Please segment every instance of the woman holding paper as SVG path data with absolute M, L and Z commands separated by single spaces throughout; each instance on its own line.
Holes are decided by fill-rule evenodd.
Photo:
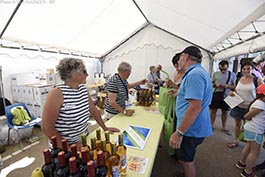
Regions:
M 244 115 L 247 113 L 249 104 L 255 99 L 256 95 L 255 79 L 257 79 L 257 85 L 259 85 L 263 83 L 261 79 L 254 78 L 256 77 L 251 74 L 252 73 L 253 67 L 251 63 L 249 62 L 244 62 L 241 67 L 242 76 L 236 84 L 235 90 L 234 91 L 230 91 L 229 95 L 231 96 L 235 96 L 235 93 L 244 100 L 244 101 L 230 111 L 230 115 L 234 118 L 235 122 L 234 133 L 234 137 L 232 142 L 228 144 L 228 148 L 233 148 L 237 147 L 239 142 L 238 138 L 240 134 L 241 130 L 242 123 L 244 119 Z

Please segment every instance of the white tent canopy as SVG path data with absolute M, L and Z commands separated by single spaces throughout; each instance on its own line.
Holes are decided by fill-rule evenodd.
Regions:
M 96 1 L 78 0 L 56 0 L 52 1 L 41 1 L 41 3 L 29 3 L 32 1 L 26 1 L 22 3 L 3 36 L 3 39 L 18 41 L 21 45 L 25 44 L 27 48 L 27 43 L 32 44 L 39 44 L 40 48 L 49 50 L 50 47 L 73 51 L 81 51 L 98 57 L 125 38 L 135 30 L 135 28 L 143 24 L 145 20 L 134 5 L 132 1 L 126 0 L 115 1 L 103 0 Z M 7 13 L 11 14 L 10 9 L 4 6 L 8 6 L 10 4 L 0 4 L 0 16 Z M 7 21 L 8 17 L 6 18 L 0 22 Z M 1 25 L 0 29 L 4 29 Z M 129 22 L 125 20 L 130 20 L 130 24 Z
M 5 0 L 0 5 L 0 15 L 1 45 L 12 47 L 38 50 L 43 51 L 58 51 L 64 53 L 76 53 L 100 58 L 110 51 L 133 34 L 145 24 L 150 23 L 159 28 L 173 35 L 177 36 L 210 52 L 214 53 L 222 51 L 225 53 L 225 49 L 250 38 L 262 36 L 265 30 L 264 20 L 265 8 L 265 4 L 264 0 L 235 0 L 231 1 L 227 0 L 219 1 L 201 0 L 203 1 L 185 0 L 147 0 L 143 1 L 137 0 L 99 0 L 95 1 L 81 0 L 26 0 L 19 6 L 17 1 Z M 226 53 L 221 56 L 228 56 Z M 245 31 L 239 34 L 241 30 Z M 241 52 L 247 52 L 243 49 Z
M 145 78 L 148 74 L 150 72 L 149 67 L 152 65 L 157 66 L 155 65 L 160 64 L 163 66 L 163 70 L 168 72 L 168 73 L 171 78 L 174 75 L 175 69 L 172 64 L 171 60 L 175 53 L 180 52 L 184 48 L 189 45 L 189 43 L 172 36 L 166 32 L 162 31 L 151 25 L 149 25 L 144 29 L 132 38 L 126 42 L 126 45 L 123 45 L 116 50 L 111 53 L 105 58 L 104 65 L 104 72 L 107 74 L 111 74 L 117 72 L 117 68 L 118 64 L 122 61 L 128 61 L 132 66 L 132 73 L 130 77 L 129 76 L 129 81 L 136 81 Z M 203 56 L 202 64 L 208 72 L 210 69 L 210 59 L 207 53 L 202 50 Z M 166 75 L 162 73 L 162 78 L 165 79 Z
M 219 1 L 203 0 L 199 1 L 191 0 L 98 0 L 94 1 L 88 0 L 23 0 L 17 1 L 5 0 L 0 2 L 0 65 L 3 69 L 4 90 L 8 98 L 12 99 L 11 88 L 11 78 L 12 74 L 28 71 L 41 70 L 55 67 L 60 59 L 66 56 L 74 56 L 84 60 L 90 75 L 88 83 L 93 83 L 93 73 L 98 72 L 103 72 L 107 75 L 114 73 L 120 61 L 127 61 L 133 65 L 133 71 L 128 82 L 144 78 L 148 75 L 150 65 L 162 64 L 163 68 L 172 76 L 174 72 L 171 62 L 171 58 L 177 52 L 190 45 L 195 45 L 201 48 L 204 57 L 202 64 L 210 74 L 212 70 L 212 58 L 220 59 L 242 54 L 264 50 L 265 46 L 265 0 L 227 0 Z

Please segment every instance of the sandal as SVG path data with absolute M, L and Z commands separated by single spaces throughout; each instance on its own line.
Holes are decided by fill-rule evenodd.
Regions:
M 238 146 L 239 142 L 233 141 L 227 145 L 228 147 L 233 149 L 234 148 Z
M 238 161 L 236 165 L 235 166 L 239 169 L 245 169 L 246 168 L 246 164 L 241 162 L 242 161 Z

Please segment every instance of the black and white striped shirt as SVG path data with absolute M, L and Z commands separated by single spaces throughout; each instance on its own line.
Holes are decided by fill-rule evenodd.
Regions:
M 114 93 L 118 94 L 117 95 L 116 99 L 116 103 L 123 108 L 125 108 L 125 102 L 128 98 L 128 84 L 127 80 L 122 80 L 120 76 L 117 73 L 115 74 L 109 78 L 106 89 L 107 89 L 107 94 L 104 106 L 104 109 L 109 113 L 114 114 L 118 114 L 119 112 L 112 107 L 111 106 L 109 103 L 109 101 L 108 96 L 109 92 Z
M 60 84 L 56 86 L 62 91 L 64 101 L 62 106 L 60 109 L 59 115 L 56 121 L 55 126 L 56 129 L 62 137 L 63 138 L 67 139 L 69 144 L 72 144 L 81 142 L 81 137 L 80 137 L 82 133 L 88 134 L 88 130 L 89 108 L 89 104 L 88 93 L 87 89 L 84 85 L 80 85 L 78 89 L 73 89 L 68 86 L 64 84 Z

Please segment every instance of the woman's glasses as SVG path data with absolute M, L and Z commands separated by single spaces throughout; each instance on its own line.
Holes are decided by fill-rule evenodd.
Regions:
M 83 74 L 88 75 L 88 74 L 87 70 L 81 70 L 81 71 Z

